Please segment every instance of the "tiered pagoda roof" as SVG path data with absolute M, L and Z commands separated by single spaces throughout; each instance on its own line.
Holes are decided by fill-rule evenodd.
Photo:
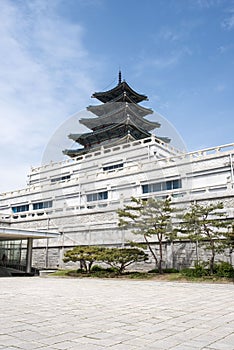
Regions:
M 124 102 L 108 102 L 104 104 L 97 106 L 89 106 L 87 109 L 96 115 L 100 116 L 97 118 L 84 118 L 80 120 L 80 123 L 92 130 L 96 130 L 109 125 L 124 123 L 131 123 L 140 128 L 145 129 L 149 131 L 156 128 L 160 127 L 159 123 L 152 122 L 142 118 L 142 116 L 153 113 L 153 111 L 132 103 Z
M 122 81 L 120 71 L 118 85 L 110 90 L 102 92 L 96 92 L 91 96 L 104 103 L 103 104 L 94 106 L 88 106 L 87 110 L 97 116 L 93 118 L 82 118 L 79 122 L 93 131 L 91 132 L 80 134 L 70 134 L 68 137 L 84 147 L 76 150 L 64 150 L 63 153 L 71 157 L 75 157 L 81 154 L 87 153 L 101 146 L 110 147 L 117 143 L 128 142 L 149 137 L 151 136 L 150 131 L 160 127 L 160 123 L 149 121 L 143 117 L 153 113 L 153 111 L 138 104 L 143 101 L 148 100 L 147 96 L 140 94 L 135 91 L 124 81 Z M 159 138 L 166 142 L 170 142 L 170 140 L 166 138 Z
M 95 92 L 91 97 L 95 98 L 104 103 L 109 102 L 122 102 L 139 103 L 145 100 L 148 100 L 147 96 L 140 94 L 135 91 L 124 81 L 123 82 L 119 82 L 119 84 L 114 88 L 110 90 L 103 92 Z

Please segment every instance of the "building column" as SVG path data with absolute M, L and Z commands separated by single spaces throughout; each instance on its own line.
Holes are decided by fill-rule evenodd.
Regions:
M 28 238 L 27 241 L 27 246 L 26 263 L 26 273 L 31 273 L 32 257 L 32 252 L 33 240 L 32 238 Z

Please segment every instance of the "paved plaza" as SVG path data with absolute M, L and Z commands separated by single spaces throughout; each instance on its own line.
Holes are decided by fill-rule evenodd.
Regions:
M 31 277 L 9 278 L 0 278 L 0 308 L 1 312 L 0 335 L 0 349 L 9 350 L 32 349 L 71 350 L 136 350 L 171 349 L 175 350 L 210 349 L 230 350 L 234 349 L 234 284 L 206 284 L 147 281 L 99 279 L 70 279 L 50 277 Z

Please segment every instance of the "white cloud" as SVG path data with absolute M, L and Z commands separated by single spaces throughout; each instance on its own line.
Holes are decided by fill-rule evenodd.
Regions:
M 26 0 L 17 2 L 6 0 L 1 2 L 0 21 L 0 121 L 0 163 L 3 168 L 0 191 L 12 188 L 15 184 L 12 180 L 13 176 L 9 175 L 13 169 L 17 169 L 18 186 L 25 184 L 26 175 L 25 168 L 40 161 L 42 151 L 53 132 L 64 119 L 87 105 L 87 98 L 93 90 L 93 81 L 88 69 L 95 66 L 83 44 L 84 30 L 81 25 L 67 22 L 56 14 L 59 1 L 34 1 Z
M 219 6 L 219 5 L 223 3 L 221 2 L 224 0 L 192 0 L 191 3 L 194 7 L 194 5 L 198 5 L 201 8 L 210 9 L 210 8 Z
M 176 66 L 181 63 L 183 59 L 187 56 L 189 56 L 192 54 L 191 50 L 187 47 L 183 47 L 181 48 L 175 49 L 167 53 L 162 53 L 160 54 L 156 57 L 146 57 L 145 55 L 141 55 L 140 59 L 139 57 L 139 62 L 140 63 L 136 64 L 135 68 L 137 72 L 142 72 L 147 68 L 151 68 L 149 67 L 159 70 L 168 69 Z
M 218 47 L 218 51 L 220 54 L 224 54 L 227 50 L 227 46 L 222 45 Z
M 233 8 L 228 11 L 228 16 L 224 19 L 222 23 L 222 27 L 227 30 L 231 30 L 234 29 L 234 10 Z
M 156 105 L 158 110 L 165 111 L 163 110 L 168 110 L 170 103 L 169 105 L 169 101 L 165 100 L 161 100 L 163 99 L 159 96 L 154 94 L 151 97 L 151 101 L 156 103 L 154 104 Z
M 222 92 L 226 90 L 226 84 L 223 84 L 222 83 L 218 84 L 217 86 L 215 86 L 214 90 L 218 92 Z
M 180 55 L 176 54 L 172 54 L 164 57 L 152 59 L 153 60 L 148 61 L 148 64 L 154 67 L 159 69 L 163 69 L 168 67 L 176 65 L 178 62 Z
M 159 34 L 159 38 L 168 41 L 177 41 L 183 38 L 181 37 L 184 37 L 184 34 L 182 35 L 174 30 L 173 30 L 168 27 L 164 27 L 160 30 Z

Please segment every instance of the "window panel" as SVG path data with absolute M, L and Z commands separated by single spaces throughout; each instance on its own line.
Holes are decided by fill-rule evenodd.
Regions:
M 61 176 L 56 178 L 52 178 L 51 180 L 52 184 L 54 182 L 63 181 L 67 180 L 71 178 L 71 175 L 63 175 L 65 176 Z
M 142 185 L 142 192 L 145 193 L 149 193 L 149 185 Z
M 119 168 L 123 168 L 123 163 L 118 163 L 120 164 L 109 165 L 111 166 L 105 166 L 103 167 L 103 171 L 108 171 L 113 170 Z
M 149 184 L 142 185 L 142 191 L 143 195 L 145 193 L 157 192 L 169 190 L 181 188 L 182 186 L 182 184 L 181 179 L 175 179 L 177 180 L 173 180 Z
M 33 203 L 33 210 L 37 210 L 42 209 L 51 208 L 52 206 L 52 201 L 47 201 L 45 202 L 41 202 Z
M 173 183 L 172 181 L 168 181 L 164 184 L 166 184 L 166 190 L 170 190 L 174 187 L 172 187 Z
M 182 187 L 181 180 L 182 179 L 176 179 L 178 180 L 173 180 L 173 189 L 181 188 Z
M 102 192 L 101 192 L 89 194 L 87 196 L 87 202 L 95 201 L 104 200 L 108 199 L 108 192 L 106 191 Z
M 28 204 L 26 205 L 15 206 L 13 207 L 12 208 L 13 213 L 23 212 L 25 211 L 29 211 L 29 205 Z
M 156 183 L 151 186 L 152 190 L 149 192 L 157 192 L 162 190 L 162 184 L 160 183 Z

